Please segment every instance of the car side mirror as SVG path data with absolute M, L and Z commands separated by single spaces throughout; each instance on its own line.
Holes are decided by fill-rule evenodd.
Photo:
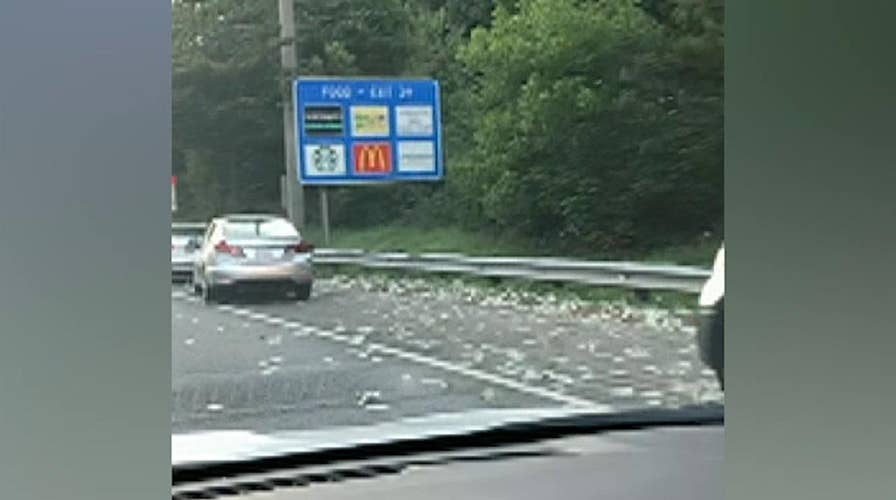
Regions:
M 200 246 L 198 239 L 194 238 L 190 238 L 187 243 L 186 245 L 187 249 L 191 250 L 195 250 L 199 248 Z

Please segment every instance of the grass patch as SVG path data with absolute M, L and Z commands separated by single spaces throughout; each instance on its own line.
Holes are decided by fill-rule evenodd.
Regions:
M 532 243 L 492 233 L 468 231 L 454 227 L 424 229 L 411 226 L 385 226 L 363 229 L 332 229 L 330 243 L 325 245 L 322 228 L 311 226 L 303 231 L 304 236 L 320 247 L 343 248 L 356 248 L 380 252 L 390 251 L 416 254 L 431 252 L 454 252 L 474 256 L 558 256 L 563 254 Z M 707 267 L 711 267 L 716 252 L 720 244 L 720 238 L 700 238 L 692 243 L 670 247 L 654 251 L 613 256 L 596 253 L 579 257 L 596 260 L 624 260 Z
M 467 231 L 452 227 L 425 229 L 403 226 L 386 226 L 373 228 L 344 230 L 340 229 L 331 229 L 331 241 L 325 245 L 322 228 L 316 227 L 307 227 L 303 232 L 305 236 L 319 246 L 335 248 L 358 248 L 371 251 L 389 251 L 415 253 L 440 252 L 456 252 L 477 256 L 496 255 L 506 256 L 513 255 L 529 255 L 534 250 L 525 243 L 487 233 Z
M 717 238 L 707 238 L 688 244 L 675 246 L 651 252 L 646 253 L 641 260 L 647 262 L 664 263 L 682 265 L 692 265 L 710 268 L 714 262 L 715 256 L 721 245 L 721 240 Z

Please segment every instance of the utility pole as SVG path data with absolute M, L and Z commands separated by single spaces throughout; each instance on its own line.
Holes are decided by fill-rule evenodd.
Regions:
M 294 0 L 278 0 L 281 43 L 281 59 L 283 74 L 286 81 L 285 90 L 283 98 L 283 118 L 286 177 L 285 187 L 286 209 L 289 218 L 298 229 L 303 229 L 305 224 L 304 196 L 303 189 L 298 178 L 295 144 L 296 139 L 293 109 L 293 80 L 297 71 L 297 63 L 295 31 Z

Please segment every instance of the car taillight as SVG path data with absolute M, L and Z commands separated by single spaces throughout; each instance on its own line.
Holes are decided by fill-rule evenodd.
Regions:
M 223 240 L 215 244 L 214 248 L 217 253 L 221 253 L 228 254 L 232 256 L 241 257 L 245 255 L 241 247 L 237 246 L 229 245 Z
M 297 245 L 292 248 L 294 252 L 299 253 L 311 253 L 314 249 L 314 245 L 306 241 L 302 241 Z

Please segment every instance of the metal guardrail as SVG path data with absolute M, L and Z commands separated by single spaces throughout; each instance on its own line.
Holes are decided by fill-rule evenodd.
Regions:
M 405 253 L 374 253 L 359 249 L 340 249 L 320 248 L 314 250 L 314 262 L 327 265 L 353 265 L 372 269 L 401 270 L 448 274 L 461 274 L 480 277 L 497 278 L 510 278 L 550 282 L 564 282 L 607 287 L 619 287 L 642 291 L 661 290 L 698 294 L 711 273 L 709 269 L 690 266 L 667 265 L 617 261 L 592 261 L 546 257 L 473 257 L 458 253 L 427 253 L 416 255 Z M 174 223 L 172 227 L 205 227 L 204 223 Z
M 405 253 L 371 253 L 358 249 L 335 249 L 321 248 L 314 251 L 314 262 L 327 265 L 353 265 L 373 269 L 395 269 L 448 274 L 461 274 L 480 277 L 497 278 L 510 278 L 550 282 L 565 282 L 596 286 L 620 287 L 638 290 L 664 290 L 698 294 L 710 274 L 710 270 L 696 267 L 664 265 L 611 261 L 589 261 L 559 258 L 537 257 L 474 257 L 453 253 L 428 253 L 416 255 Z

